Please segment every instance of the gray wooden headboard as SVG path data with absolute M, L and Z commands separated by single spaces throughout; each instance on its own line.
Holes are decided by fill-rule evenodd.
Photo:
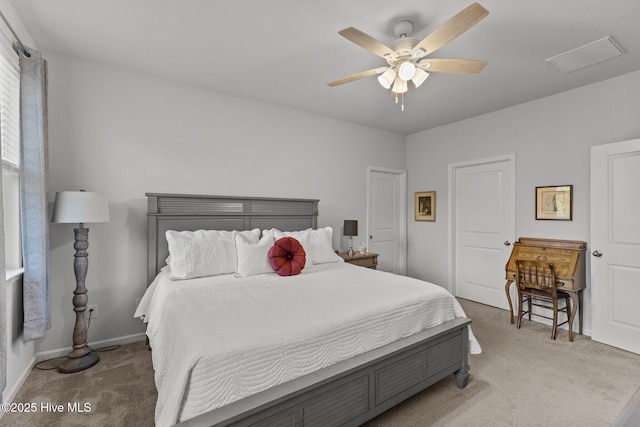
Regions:
M 147 220 L 148 224 L 148 261 L 147 278 L 149 284 L 164 265 L 169 252 L 165 234 L 166 230 L 193 231 L 200 229 L 221 230 L 241 230 L 277 228 L 281 230 L 300 230 L 308 228 L 317 228 L 318 200 L 308 199 L 267 198 L 152 193 L 146 193 L 148 200 Z

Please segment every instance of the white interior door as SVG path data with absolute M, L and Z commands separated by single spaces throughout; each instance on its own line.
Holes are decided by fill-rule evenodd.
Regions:
M 637 305 L 640 300 L 640 223 L 638 213 L 640 209 L 640 139 L 629 141 L 592 147 L 591 158 L 591 274 L 592 339 L 636 353 L 640 354 L 640 310 Z
M 515 214 L 514 155 L 497 158 L 487 159 L 450 166 L 451 209 L 452 239 L 452 271 L 455 296 L 508 310 L 508 303 L 504 294 L 505 276 L 505 267 L 511 252 L 511 244 L 515 235 Z
M 377 269 L 403 275 L 406 274 L 406 171 L 383 168 L 369 167 L 368 172 L 368 208 L 367 217 L 368 251 L 379 254 Z

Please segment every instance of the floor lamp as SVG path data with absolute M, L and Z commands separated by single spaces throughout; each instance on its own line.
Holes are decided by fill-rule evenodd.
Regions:
M 74 229 L 75 235 L 74 247 L 76 251 L 74 262 L 74 268 L 76 280 L 76 288 L 74 292 L 73 304 L 76 317 L 73 335 L 73 349 L 67 356 L 66 360 L 58 367 L 59 372 L 64 373 L 78 372 L 90 368 L 99 362 L 99 354 L 87 345 L 87 326 L 85 315 L 88 301 L 87 290 L 85 286 L 85 282 L 88 266 L 88 235 L 89 229 L 84 227 L 84 223 L 109 222 L 108 201 L 97 193 L 81 191 L 66 191 L 56 193 L 52 219 L 52 223 L 79 223 L 79 227 Z

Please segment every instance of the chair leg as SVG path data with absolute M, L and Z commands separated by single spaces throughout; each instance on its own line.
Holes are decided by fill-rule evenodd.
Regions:
M 519 289 L 518 290 L 518 309 L 517 328 L 519 329 L 521 328 L 521 324 L 523 311 L 524 298 Z
M 565 302 L 567 309 L 567 315 L 568 323 L 567 321 L 568 327 L 568 333 L 569 341 L 573 343 L 572 322 L 571 323 L 570 320 L 572 316 L 572 309 L 570 301 L 570 297 L 566 296 L 565 297 Z
M 555 341 L 557 333 L 558 310 L 557 299 L 553 299 L 553 325 L 551 338 Z

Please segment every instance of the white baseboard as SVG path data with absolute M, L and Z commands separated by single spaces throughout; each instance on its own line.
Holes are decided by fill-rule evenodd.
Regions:
M 5 389 L 2 398 L 2 403 L 11 403 L 28 377 L 36 363 L 37 358 L 37 354 L 32 357 L 31 362 L 26 365 L 24 371 L 20 375 L 15 383 L 6 388 Z M 0 411 L 0 419 L 5 412 Z
M 145 340 L 146 335 L 143 331 L 142 333 L 134 334 L 101 341 L 89 342 L 88 345 L 95 350 L 99 350 L 100 348 L 113 346 L 116 345 L 122 345 Z M 44 352 L 40 352 L 36 354 L 37 361 L 36 363 L 55 358 L 66 356 L 71 350 L 70 346 L 63 348 L 51 350 Z

